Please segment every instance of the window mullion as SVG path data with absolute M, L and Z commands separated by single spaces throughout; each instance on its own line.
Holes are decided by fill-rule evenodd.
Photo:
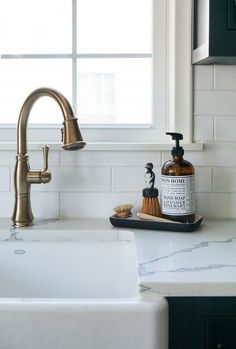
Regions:
M 77 54 L 77 58 L 103 58 L 101 59 L 106 58 L 110 59 L 115 58 L 152 58 L 152 53 L 99 53 L 93 52 L 95 53 L 85 53 L 81 54 L 79 53 Z
M 1 54 L 0 59 L 64 59 L 71 58 L 72 56 L 72 54 Z
M 72 103 L 73 109 L 76 115 L 77 115 L 77 0 L 72 0 Z

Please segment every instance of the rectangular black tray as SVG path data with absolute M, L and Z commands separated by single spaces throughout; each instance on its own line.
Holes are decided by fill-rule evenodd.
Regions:
M 180 223 L 158 222 L 140 219 L 140 218 L 133 216 L 129 218 L 120 218 L 115 215 L 109 217 L 110 221 L 113 226 L 120 227 L 128 228 L 143 229 L 160 230 L 165 231 L 186 232 L 192 232 L 197 229 L 200 225 L 203 219 L 204 218 L 198 215 L 196 216 L 196 220 L 192 223 Z

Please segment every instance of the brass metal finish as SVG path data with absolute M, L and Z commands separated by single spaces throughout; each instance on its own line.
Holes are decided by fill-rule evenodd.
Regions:
M 74 150 L 83 148 L 86 144 L 83 139 L 76 119 L 73 114 L 72 108 L 66 98 L 62 94 L 55 90 L 47 88 L 39 88 L 31 93 L 24 102 L 19 116 L 17 130 L 17 151 L 15 173 L 14 179 L 15 185 L 15 205 L 13 215 L 12 217 L 13 225 L 17 227 L 23 227 L 32 225 L 34 217 L 32 213 L 30 195 L 31 184 L 49 183 L 51 179 L 51 174 L 48 170 L 48 160 L 49 146 L 45 145 L 43 148 L 43 170 L 31 170 L 28 159 L 27 148 L 27 125 L 30 112 L 36 100 L 43 96 L 48 96 L 54 99 L 60 106 L 64 119 L 62 133 L 63 137 L 62 138 L 63 143 L 62 148 L 66 150 Z

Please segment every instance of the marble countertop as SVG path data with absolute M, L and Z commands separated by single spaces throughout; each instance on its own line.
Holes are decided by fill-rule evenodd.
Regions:
M 136 231 L 136 240 L 139 262 L 139 271 L 141 279 L 141 283 L 144 289 L 150 289 L 154 292 L 166 296 L 236 296 L 236 220 L 204 220 L 201 227 L 196 231 L 192 233 L 181 233 L 149 231 Z
M 236 296 L 236 220 L 215 220 L 205 219 L 200 227 L 197 231 L 190 233 L 171 232 L 131 229 L 124 229 L 135 232 L 136 242 L 138 256 L 141 290 L 144 292 L 148 290 L 163 296 Z M 117 228 L 111 226 L 110 222 L 105 219 L 54 219 L 50 220 L 38 220 L 30 230 L 38 230 L 68 229 L 75 230 L 104 229 L 112 230 Z M 2 219 L 0 223 L 1 240 L 9 238 L 10 222 L 6 219 Z M 24 235 L 27 234 L 27 228 L 24 228 Z M 10 234 L 15 233 L 12 229 Z

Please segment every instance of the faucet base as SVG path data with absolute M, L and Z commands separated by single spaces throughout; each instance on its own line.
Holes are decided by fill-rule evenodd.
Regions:
M 12 225 L 17 228 L 21 228 L 31 226 L 33 225 L 33 222 L 13 222 Z
M 28 194 L 24 194 L 26 195 L 20 195 L 16 196 L 14 212 L 12 216 L 13 225 L 16 227 L 25 227 L 33 225 L 34 216 L 33 216 L 31 208 L 30 195 Z

